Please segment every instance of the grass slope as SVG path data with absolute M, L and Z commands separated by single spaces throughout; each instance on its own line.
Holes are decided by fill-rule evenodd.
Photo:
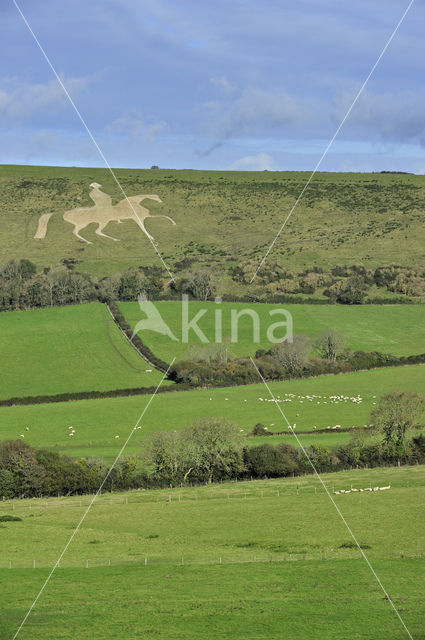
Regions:
M 223 265 L 230 265 L 248 257 L 260 260 L 305 183 L 307 175 L 301 172 L 225 172 L 158 170 L 116 170 L 116 174 L 127 194 L 156 193 L 162 198 L 164 204 L 149 203 L 150 212 L 170 214 L 178 226 L 172 226 L 166 219 L 148 220 L 147 225 L 159 243 L 159 248 L 169 264 L 188 256 L 214 267 L 223 274 Z M 422 210 L 425 193 L 425 177 L 418 175 L 398 175 L 318 173 L 308 188 L 271 256 L 294 270 L 313 264 L 325 266 L 343 263 L 377 266 L 390 263 L 407 264 L 423 264 L 424 231 Z M 116 202 L 123 196 L 106 169 L 45 167 L 0 166 L 0 207 L 3 231 L 0 246 L 0 263 L 12 258 L 29 258 L 41 267 L 57 263 L 64 257 L 76 257 L 82 260 L 81 269 L 99 275 L 117 272 L 128 266 L 159 262 L 146 236 L 131 222 L 121 224 L 111 223 L 106 231 L 120 239 L 119 243 L 95 236 L 93 224 L 84 234 L 94 245 L 85 245 L 72 236 L 72 226 L 62 220 L 63 212 L 72 208 L 92 205 L 88 195 L 90 182 L 97 181 Z M 40 214 L 56 212 L 49 223 L 47 239 L 33 240 Z
M 231 338 L 231 314 L 233 309 L 239 313 L 247 308 L 256 312 L 260 319 L 260 342 L 253 345 L 253 321 L 248 315 L 241 316 L 238 325 L 238 342 L 230 344 L 230 349 L 236 356 L 253 355 L 258 348 L 268 348 L 270 344 L 267 339 L 267 330 L 273 323 L 284 321 L 283 315 L 269 316 L 271 310 L 282 307 L 291 313 L 293 321 L 293 332 L 306 334 L 314 339 L 323 329 L 334 329 L 346 334 L 350 348 L 357 350 L 390 352 L 395 355 L 411 355 L 425 352 L 425 305 L 416 305 L 384 306 L 380 305 L 354 306 L 320 305 L 278 305 L 233 303 L 189 302 L 189 318 L 193 319 L 201 310 L 207 310 L 197 324 L 211 342 L 215 340 L 215 312 L 219 307 L 222 312 L 222 324 L 223 338 Z M 174 357 L 181 359 L 187 353 L 188 345 L 181 343 L 182 325 L 182 309 L 180 301 L 159 301 L 155 304 L 164 320 L 181 341 L 175 342 L 168 337 L 150 330 L 143 330 L 138 334 L 156 355 L 169 362 Z M 145 317 L 137 303 L 127 302 L 118 305 L 132 327 Z M 189 343 L 200 343 L 198 338 L 192 330 L 189 335 Z M 285 328 L 281 328 L 281 334 L 276 328 L 276 337 L 285 335 Z
M 34 639 L 127 637 L 228 639 L 232 640 L 277 638 L 335 640 L 397 640 L 403 637 L 402 627 L 359 552 L 350 547 L 350 535 L 316 479 L 309 477 L 219 485 L 194 489 L 138 492 L 100 497 L 86 519 L 22 631 L 21 637 Z M 414 637 L 422 639 L 425 589 L 422 578 L 425 562 L 421 543 L 425 474 L 424 466 L 346 472 L 324 476 L 325 484 L 342 488 L 392 484 L 390 491 L 335 496 L 336 501 Z M 3 638 L 12 636 L 47 575 L 47 569 L 21 569 L 17 567 L 52 566 L 91 498 L 42 500 L 16 501 L 13 513 L 23 521 L 6 523 L 0 531 L 0 562 L 5 568 L 0 570 L 2 609 L 0 624 Z M 2 504 L 0 514 L 11 513 L 11 504 Z
M 137 354 L 118 329 L 104 305 L 96 303 L 87 305 L 0 313 L 0 358 L 2 362 L 2 372 L 0 386 L 0 398 L 5 398 L 95 390 L 109 390 L 118 388 L 151 386 L 157 384 L 162 375 L 155 370 L 148 374 L 145 369 L 151 369 L 144 359 Z
M 55 446 L 73 456 L 89 455 L 113 458 L 149 400 L 148 396 L 144 396 L 26 406 L 0 407 L 0 439 L 17 438 L 24 432 L 26 442 L 36 446 Z M 425 385 L 425 366 L 415 365 L 292 381 L 271 383 L 271 390 L 283 400 L 280 405 L 291 424 L 296 423 L 298 430 L 314 431 L 314 424 L 319 428 L 331 427 L 326 444 L 330 444 L 330 434 L 334 433 L 334 443 L 340 442 L 338 431 L 331 428 L 338 424 L 342 427 L 362 426 L 367 423 L 370 412 L 382 394 L 399 389 L 422 391 Z M 139 451 L 144 438 L 153 431 L 179 429 L 203 416 L 224 416 L 236 422 L 247 434 L 258 421 L 264 423 L 271 432 L 288 430 L 286 424 L 272 401 L 268 401 L 267 391 L 262 384 L 245 386 L 159 394 L 155 397 L 143 420 L 142 428 L 136 431 L 126 450 L 130 453 Z M 68 428 L 74 426 L 75 436 L 70 439 Z M 306 396 L 320 396 L 310 401 Z M 339 399 L 332 397 L 341 395 L 348 399 Z M 30 426 L 30 432 L 24 431 L 26 425 Z M 324 437 L 318 434 L 314 437 L 318 439 Z M 121 440 L 114 439 L 117 434 Z

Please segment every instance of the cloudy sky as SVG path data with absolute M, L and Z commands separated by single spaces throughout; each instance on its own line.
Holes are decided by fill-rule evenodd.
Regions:
M 406 0 L 214 0 L 16 0 L 112 167 L 148 167 L 154 164 L 174 168 L 264 170 L 312 170 L 408 4 Z M 323 170 L 360 171 L 397 169 L 425 174 L 425 0 L 416 1 L 322 165 Z M 62 91 L 11 0 L 0 1 L 0 163 L 102 166 L 103 162 Z

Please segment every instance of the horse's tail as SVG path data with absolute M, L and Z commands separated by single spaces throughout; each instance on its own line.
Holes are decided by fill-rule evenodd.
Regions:
M 48 213 L 46 214 L 42 214 L 39 219 L 37 230 L 34 236 L 35 239 L 44 239 L 46 236 L 47 231 L 47 227 L 50 217 L 54 214 L 52 213 Z

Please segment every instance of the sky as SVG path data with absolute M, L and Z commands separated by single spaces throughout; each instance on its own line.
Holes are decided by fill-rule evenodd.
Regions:
M 313 170 L 408 4 L 407 0 L 234 0 L 16 0 L 111 167 L 158 167 L 224 170 Z M 416 0 L 320 167 L 324 171 L 370 171 L 393 170 L 425 173 L 425 43 L 425 0 Z M 22 164 L 78 166 L 105 166 L 102 159 L 37 46 L 12 0 L 0 0 L 0 164 Z

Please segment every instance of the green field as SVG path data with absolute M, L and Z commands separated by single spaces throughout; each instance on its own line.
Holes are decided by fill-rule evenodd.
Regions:
M 369 639 L 396 640 L 403 638 L 402 627 L 358 550 L 349 546 L 352 539 L 318 481 L 312 475 L 301 478 L 226 484 L 182 490 L 140 491 L 98 498 L 22 631 L 21 638 L 35 639 L 108 638 L 118 637 L 167 639 L 224 638 L 232 640 L 277 638 L 335 640 Z M 323 476 L 329 489 L 392 485 L 389 491 L 335 496 L 338 505 L 416 640 L 423 638 L 424 601 L 422 523 L 425 477 L 424 466 L 393 469 L 360 470 Z M 16 501 L 0 505 L 0 514 L 13 514 L 23 521 L 6 523 L 0 530 L 0 580 L 2 584 L 1 638 L 12 637 L 47 575 L 47 568 L 54 564 L 91 499 L 87 497 Z
M 214 270 L 230 292 L 235 289 L 226 268 L 247 258 L 261 259 L 305 183 L 307 174 L 300 172 L 241 172 L 153 170 L 115 170 L 126 194 L 157 193 L 164 203 L 149 203 L 150 212 L 171 215 L 177 224 L 173 226 L 165 219 L 149 220 L 146 225 L 158 242 L 159 249 L 171 267 L 184 257 L 190 257 Z M 424 233 L 422 215 L 425 192 L 425 177 L 421 175 L 392 175 L 341 173 L 317 173 L 275 247 L 272 258 L 292 269 L 301 269 L 312 264 L 328 267 L 335 264 L 362 264 L 371 268 L 387 264 L 416 265 L 423 264 Z M 57 264 L 61 259 L 73 257 L 83 261 L 78 268 L 98 276 L 118 272 L 130 266 L 160 264 L 146 236 L 129 221 L 122 224 L 111 223 L 106 231 L 119 239 L 117 243 L 95 236 L 93 224 L 84 233 L 92 245 L 85 245 L 72 235 L 72 226 L 62 220 L 63 212 L 74 207 L 90 206 L 89 183 L 99 182 L 115 203 L 123 197 L 107 169 L 44 167 L 0 166 L 0 208 L 2 219 L 2 239 L 0 243 L 0 264 L 12 259 L 28 258 L 41 267 Z M 46 240 L 33 239 L 40 214 L 56 212 L 50 221 Z
M 220 307 L 222 314 L 222 328 L 223 338 L 231 338 L 231 313 L 232 309 L 239 313 L 245 309 L 255 310 L 260 319 L 260 342 L 253 345 L 253 320 L 248 316 L 241 316 L 238 325 L 237 343 L 229 344 L 230 351 L 238 356 L 253 355 L 258 348 L 269 348 L 270 344 L 267 340 L 267 330 L 273 323 L 285 320 L 282 315 L 270 316 L 269 311 L 279 308 L 289 311 L 293 319 L 293 332 L 307 334 L 313 339 L 324 329 L 335 329 L 347 336 L 349 347 L 354 350 L 371 351 L 375 350 L 405 356 L 425 352 L 425 305 L 393 305 L 389 306 L 377 305 L 355 306 L 321 305 L 276 305 L 235 303 L 225 302 L 218 305 L 216 303 L 191 301 L 189 305 L 189 318 L 192 318 L 205 308 L 206 312 L 197 324 L 208 339 L 214 343 L 215 337 L 215 311 Z M 181 302 L 172 301 L 158 301 L 154 304 L 179 341 L 173 341 L 168 337 L 150 330 L 141 331 L 139 335 L 155 354 L 169 363 L 173 357 L 182 358 L 188 353 L 188 345 L 181 342 L 182 316 Z M 133 329 L 139 320 L 143 320 L 145 316 L 137 303 L 127 302 L 118 305 Z M 197 336 L 192 330 L 189 335 L 189 343 L 200 343 Z M 286 328 L 282 328 L 280 333 L 276 328 L 276 337 L 284 336 Z
M 18 438 L 23 432 L 26 441 L 35 446 L 55 446 L 73 456 L 91 455 L 113 458 L 149 400 L 149 396 L 135 396 L 127 398 L 111 398 L 27 406 L 0 407 L 0 439 Z M 381 369 L 345 374 L 324 376 L 295 381 L 275 382 L 270 385 L 290 423 L 300 430 L 314 431 L 314 427 L 328 429 L 334 435 L 335 443 L 339 442 L 338 429 L 333 429 L 337 424 L 344 428 L 367 425 L 370 412 L 381 395 L 392 390 L 410 390 L 423 391 L 425 384 L 425 365 L 413 365 L 402 367 Z M 247 434 L 257 422 L 262 422 L 271 431 L 290 431 L 273 402 L 269 400 L 264 384 L 157 394 L 143 420 L 142 428 L 136 431 L 127 449 L 129 453 L 139 452 L 145 436 L 154 431 L 180 429 L 199 418 L 207 416 L 224 416 L 236 422 Z M 68 428 L 72 424 L 76 435 L 70 439 Z M 29 433 L 23 430 L 30 425 Z M 117 434 L 121 440 L 114 439 Z
M 0 383 L 0 399 L 19 397 L 97 390 L 102 391 L 123 388 L 152 386 L 158 384 L 162 374 L 155 370 L 148 374 L 145 369 L 153 369 L 130 345 L 114 323 L 106 307 L 98 303 L 85 305 L 0 313 L 0 357 L 2 364 L 2 373 Z

